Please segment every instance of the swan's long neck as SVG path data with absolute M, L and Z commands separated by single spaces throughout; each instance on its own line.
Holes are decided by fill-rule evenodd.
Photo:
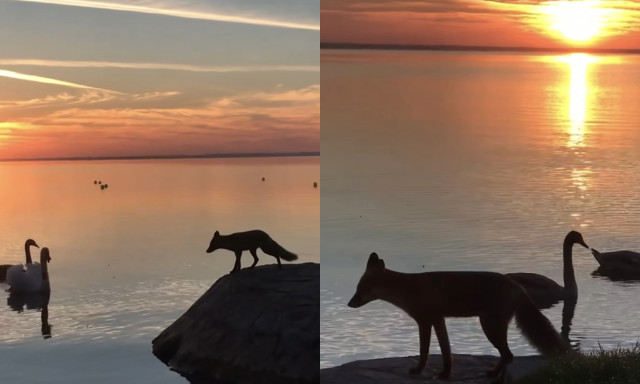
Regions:
M 48 281 L 49 277 L 48 272 L 48 263 L 46 255 L 41 254 L 40 263 L 41 264 L 42 278 L 43 281 Z
M 30 246 L 29 244 L 25 244 L 26 263 L 27 264 L 32 264 L 32 259 L 30 251 Z
M 576 298 L 578 293 L 577 285 L 575 277 L 573 265 L 572 260 L 572 251 L 573 243 L 566 238 L 563 245 L 563 258 L 564 264 L 563 268 L 564 280 L 564 286 L 566 294 L 570 298 Z

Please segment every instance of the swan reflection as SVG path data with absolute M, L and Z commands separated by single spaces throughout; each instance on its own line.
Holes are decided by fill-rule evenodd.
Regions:
M 20 313 L 26 310 L 40 310 L 41 316 L 41 333 L 44 339 L 52 338 L 52 327 L 48 320 L 49 313 L 48 310 L 48 306 L 50 298 L 50 291 L 46 292 L 10 292 L 10 293 L 7 299 L 7 305 L 14 311 Z

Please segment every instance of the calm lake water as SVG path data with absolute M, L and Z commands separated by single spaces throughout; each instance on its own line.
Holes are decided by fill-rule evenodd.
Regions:
M 304 158 L 278 158 L 128 161 L 0 163 L 0 264 L 24 263 L 24 241 L 31 237 L 41 246 L 49 247 L 52 259 L 50 265 L 51 296 L 47 308 L 52 338 L 43 337 L 43 311 L 32 309 L 16 311 L 8 306 L 9 293 L 0 289 L 0 383 L 187 383 L 151 355 L 151 340 L 187 310 L 217 279 L 231 270 L 235 259 L 231 252 L 220 250 L 208 255 L 205 251 L 215 230 L 223 234 L 258 228 L 264 229 L 286 248 L 299 255 L 299 262 L 319 262 L 319 239 L 320 192 L 312 183 L 320 181 L 319 157 Z M 275 258 L 259 253 L 259 265 L 275 263 Z M 93 180 L 108 183 L 108 189 L 100 190 Z M 250 266 L 251 255 L 244 254 L 243 267 Z M 39 260 L 39 250 L 32 248 L 34 260 Z
M 435 52 L 322 51 L 322 179 L 321 368 L 357 359 L 419 354 L 417 327 L 411 318 L 391 305 L 378 301 L 355 310 L 347 307 L 371 251 L 377 251 L 390 269 L 406 272 L 437 270 L 476 270 L 541 273 L 562 284 L 562 242 L 568 230 L 579 230 L 589 245 L 602 251 L 629 249 L 640 251 L 640 115 L 637 102 L 640 98 L 640 56 L 547 55 Z M 592 276 L 598 265 L 588 250 L 576 245 L 573 256 L 579 290 L 579 297 L 569 337 L 582 348 L 628 346 L 640 340 L 640 284 Z M 498 354 L 485 337 L 476 318 L 447 320 L 453 353 Z M 536 354 L 512 324 L 509 334 L 510 347 L 516 355 Z M 559 331 L 563 304 L 544 311 Z M 434 335 L 430 352 L 441 353 Z

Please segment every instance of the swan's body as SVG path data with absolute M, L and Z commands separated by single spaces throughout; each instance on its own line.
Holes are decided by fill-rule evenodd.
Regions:
M 7 281 L 10 285 L 9 281 L 15 277 L 19 278 L 20 274 L 26 270 L 36 268 L 40 271 L 40 264 L 36 263 L 34 264 L 31 257 L 30 248 L 32 246 L 39 247 L 35 241 L 29 238 L 25 243 L 25 264 L 9 265 L 0 265 L 0 281 Z
M 618 270 L 622 272 L 640 272 L 640 253 L 627 250 L 608 252 L 599 252 L 591 247 L 592 254 L 601 266 L 608 270 Z
M 10 291 L 13 292 L 43 292 L 50 291 L 50 287 L 47 263 L 51 260 L 48 248 L 44 247 L 41 251 L 40 256 L 40 267 L 34 267 L 19 271 L 11 276 L 11 281 L 7 280 L 7 283 L 11 286 Z
M 571 231 L 566 235 L 563 245 L 563 259 L 564 269 L 563 273 L 564 281 L 564 287 L 547 277 L 542 275 L 531 273 L 510 273 L 504 274 L 522 286 L 538 308 L 542 309 L 550 307 L 560 301 L 576 301 L 578 293 L 572 261 L 572 246 L 576 243 L 588 248 L 580 233 L 575 231 Z

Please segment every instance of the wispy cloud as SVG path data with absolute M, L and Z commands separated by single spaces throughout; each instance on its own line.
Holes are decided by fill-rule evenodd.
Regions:
M 28 104 L 35 105 L 42 103 L 60 103 L 59 108 L 36 115 L 15 116 L 0 124 L 0 136 L 7 139 L 1 143 L 16 146 L 7 148 L 3 155 L 16 158 L 33 156 L 24 143 L 44 150 L 38 156 L 57 156 L 63 152 L 65 156 L 112 155 L 115 147 L 118 155 L 154 153 L 170 154 L 184 153 L 237 152 L 268 151 L 275 152 L 291 150 L 314 151 L 319 149 L 320 125 L 320 85 L 296 89 L 275 89 L 271 92 L 255 91 L 211 100 L 204 108 L 177 107 L 173 108 L 147 107 L 129 103 L 124 107 L 110 107 L 103 105 L 89 109 L 75 103 L 80 99 L 93 100 L 102 97 L 90 91 L 82 91 L 85 95 L 76 96 L 65 94 L 56 95 L 44 100 L 33 100 Z M 114 97 L 137 99 L 137 103 L 143 103 L 150 98 L 174 97 L 176 92 L 151 92 L 143 94 Z
M 74 88 L 86 89 L 90 89 L 97 90 L 109 93 L 122 94 L 121 92 L 84 85 L 45 77 L 33 75 L 25 74 L 17 72 L 5 70 L 0 69 L 0 77 L 4 77 L 27 81 L 42 83 L 47 84 L 64 86 Z
M 319 25 L 269 19 L 265 18 L 225 14 L 203 11 L 184 9 L 170 8 L 165 6 L 165 4 L 146 1 L 139 4 L 135 4 L 113 1 L 71 0 L 12 0 L 14 1 L 40 3 L 56 5 L 70 6 L 92 8 L 119 11 L 143 13 L 186 18 L 255 25 L 284 28 L 310 30 L 320 30 Z
M 288 72 L 319 72 L 321 68 L 317 65 L 248 65 L 226 66 L 218 66 L 196 65 L 173 63 L 155 63 L 121 62 L 85 61 L 50 60 L 30 59 L 4 59 L 0 58 L 0 65 L 7 66 L 28 66 L 51 67 L 86 68 L 113 68 L 136 69 L 159 70 L 169 70 L 199 72 L 217 72 L 221 73 L 240 72 L 275 72 L 279 71 Z

